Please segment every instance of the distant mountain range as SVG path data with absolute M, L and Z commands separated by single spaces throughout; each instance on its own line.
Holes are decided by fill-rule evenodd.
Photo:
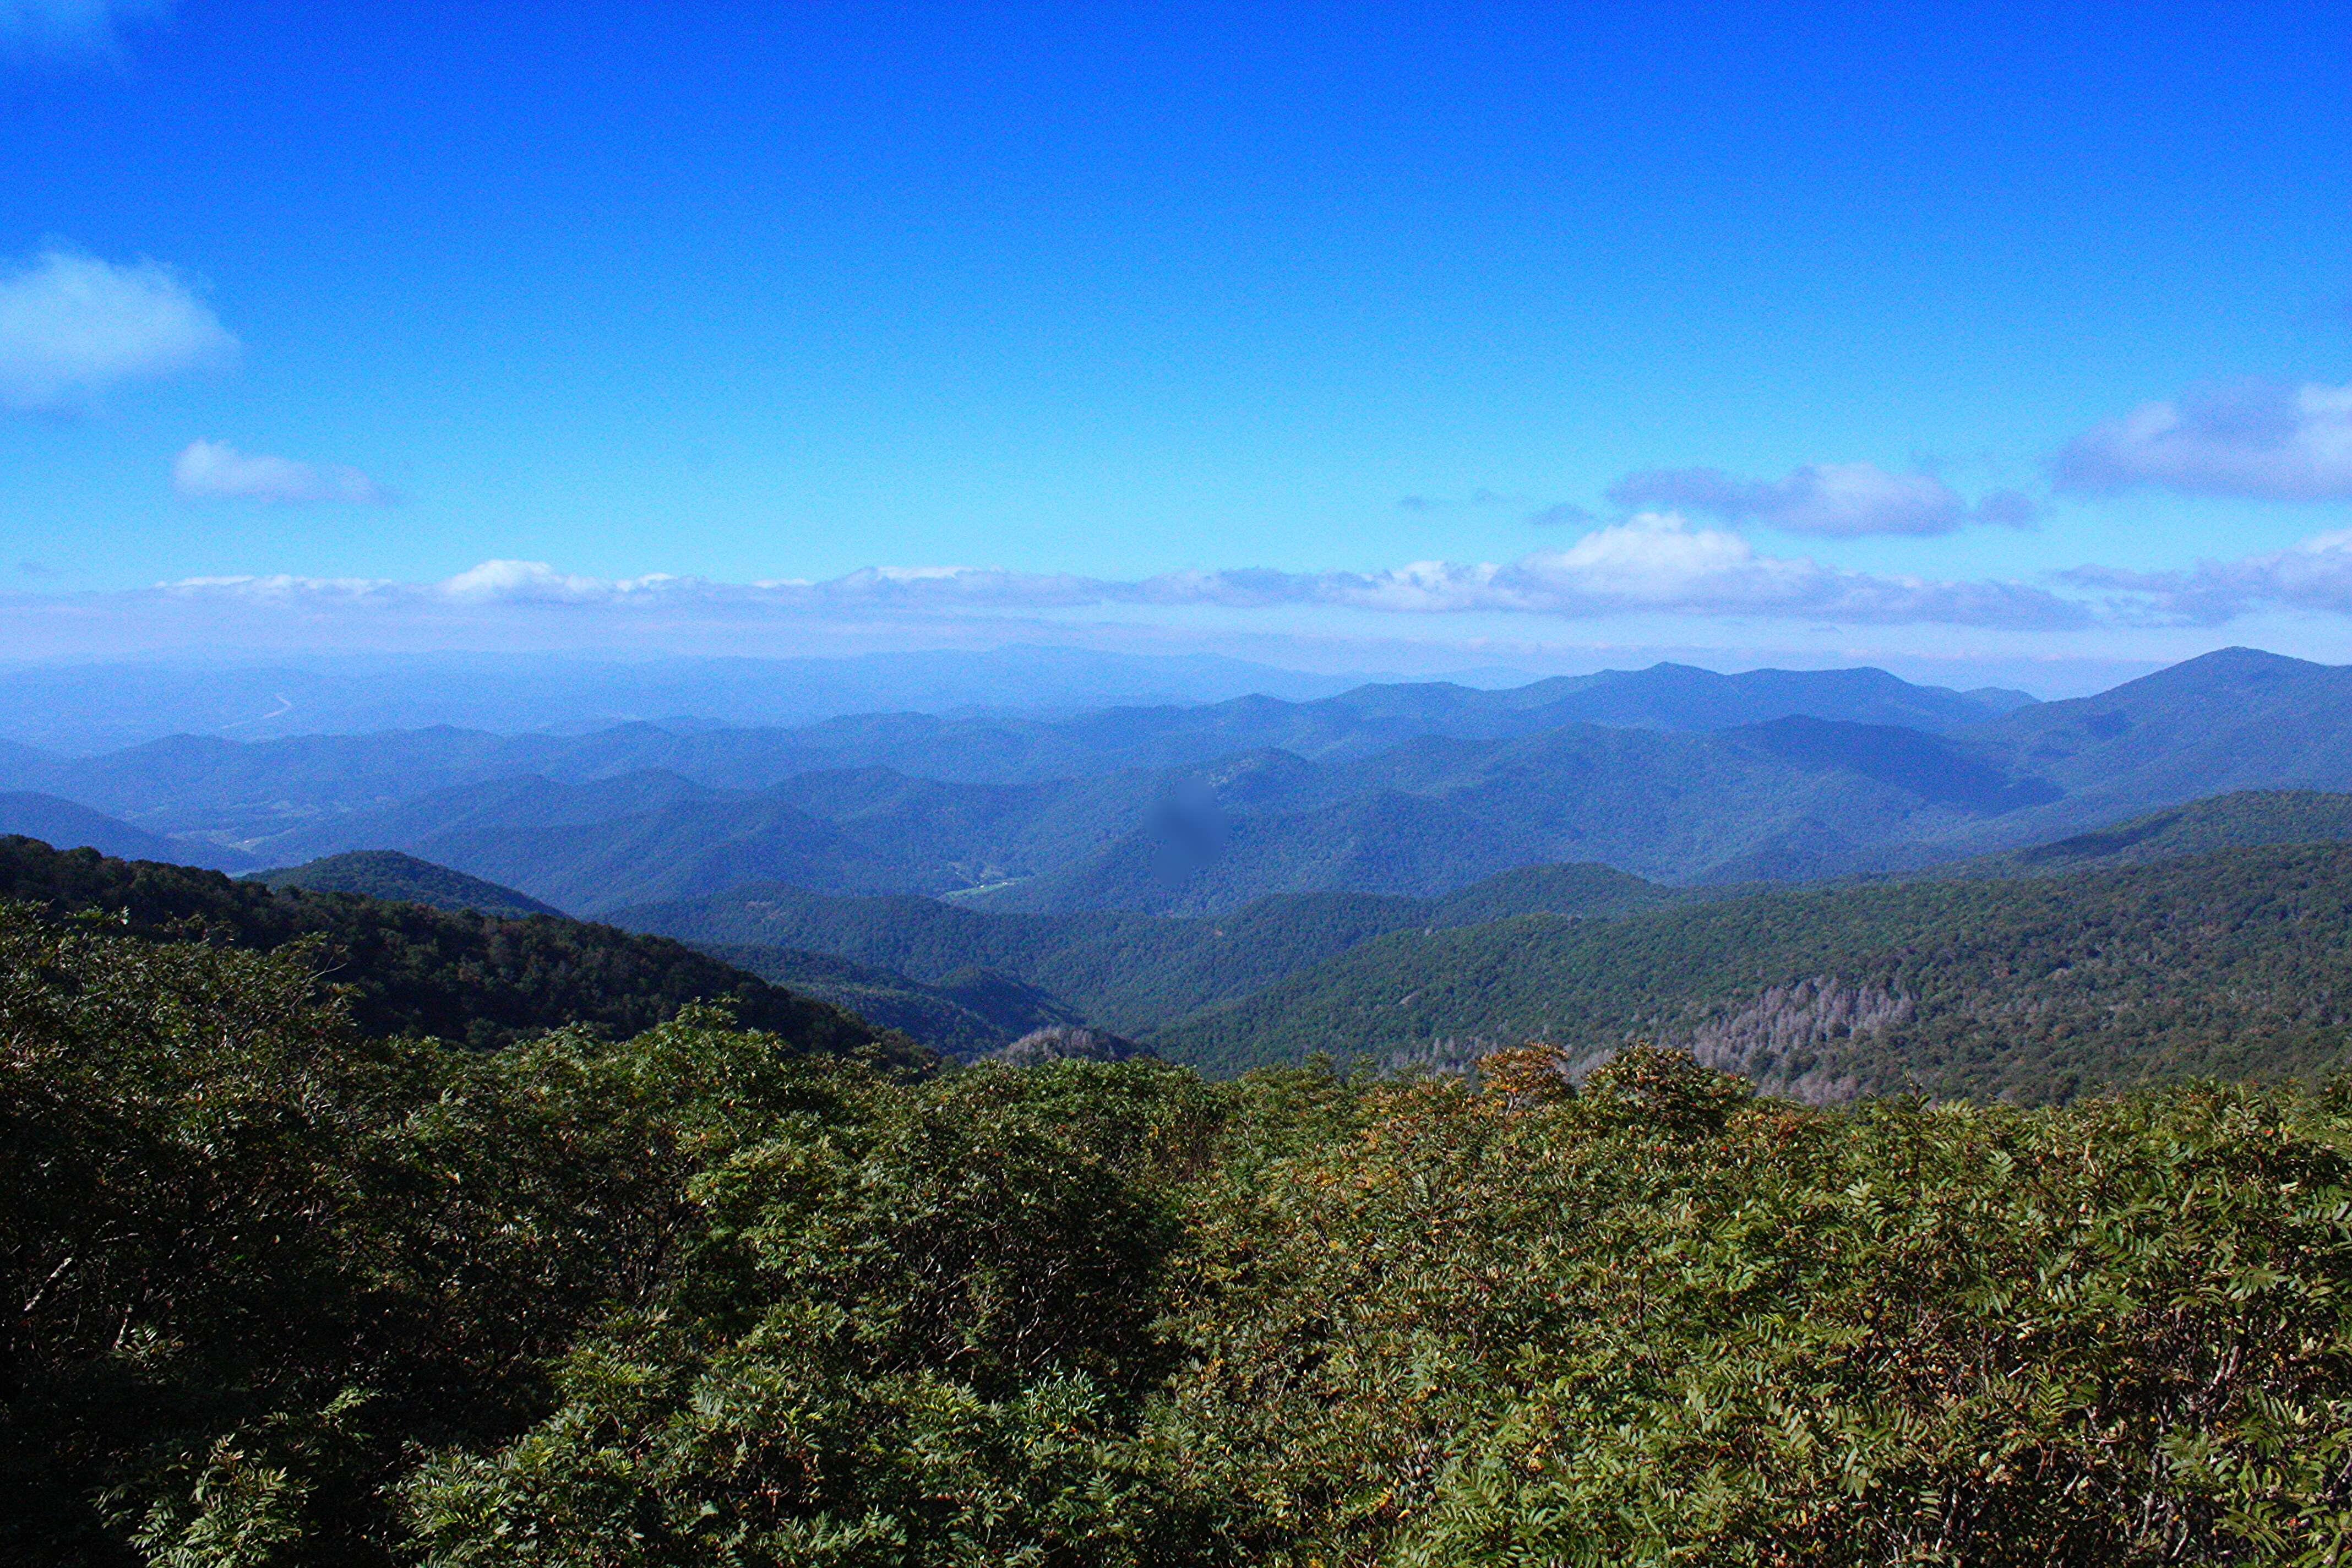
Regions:
M 582 914 L 696 899 L 761 881 L 832 894 L 944 896 L 974 910 L 1223 915 L 1273 894 L 1332 890 L 1432 900 L 1521 865 L 1597 861 L 1656 882 L 1695 886 L 1897 873 L 2026 848 L 2233 789 L 2352 789 L 2352 670 L 2227 649 L 2088 699 L 2052 703 L 1915 686 L 1876 670 L 1717 674 L 1670 665 L 1489 690 L 1443 683 L 1371 686 L 1306 701 L 1252 696 L 1203 705 L 1117 708 L 1062 718 L 871 713 L 786 731 L 633 724 L 578 737 L 431 730 L 251 742 L 183 737 L 87 759 L 0 753 L 0 784 L 81 805 L 194 859 L 285 866 L 355 849 L 398 850 Z
M 693 727 L 803 725 L 840 715 L 883 711 L 1070 713 L 1114 705 L 1207 703 L 1253 692 L 1300 700 L 1334 694 L 1376 677 L 1310 673 L 1213 655 L 1148 655 L 1017 644 L 987 650 L 950 649 L 824 657 L 607 658 L 514 654 L 326 655 L 258 661 L 151 659 L 0 665 L 0 747 L 11 742 L 74 755 L 113 750 L 180 734 L 249 741 L 455 726 L 482 731 L 582 732 L 644 721 Z M 1492 670 L 1479 684 L 1519 683 L 1528 678 Z

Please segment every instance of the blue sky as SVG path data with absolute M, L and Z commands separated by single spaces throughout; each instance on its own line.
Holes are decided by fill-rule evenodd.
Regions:
M 1053 637 L 1397 664 L 1400 655 L 1559 668 L 1664 650 L 1719 663 L 1862 659 L 2066 680 L 2235 641 L 2345 659 L 2352 651 L 2352 12 L 2344 7 L 1096 5 L 318 6 L 0 0 L 0 652 L 18 656 L 214 643 L 759 650 Z

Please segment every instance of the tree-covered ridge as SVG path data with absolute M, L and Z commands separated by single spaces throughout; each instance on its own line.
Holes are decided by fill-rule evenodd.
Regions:
M 1299 1058 L 1307 1052 L 1459 1062 L 1496 1045 L 1542 1038 L 1587 1058 L 1647 1035 L 1786 1091 L 1824 1098 L 1916 1087 L 1939 1095 L 2062 1100 L 2111 1087 L 2189 1076 L 2312 1077 L 2341 1066 L 2352 1030 L 2352 846 L 2242 848 L 2144 866 L 2061 876 L 1768 891 L 1601 922 L 1527 919 L 1448 931 L 1397 932 L 1366 943 L 1251 997 L 1148 1036 L 1160 1054 L 1224 1071 Z
M 469 910 L 494 916 L 559 915 L 562 911 L 515 890 L 395 850 L 355 850 L 289 867 L 251 873 L 247 879 L 265 882 L 272 887 L 354 894 L 378 900 L 414 902 L 446 910 Z
M 2055 841 L 1936 868 L 1930 874 L 1940 877 L 2042 875 L 2063 870 L 2141 864 L 2235 847 L 2352 841 L 2352 795 L 2315 791 L 2250 790 L 2212 796 Z
M 1636 1049 L 1571 1086 L 1554 1052 L 1490 1058 L 1475 1080 L 1353 1081 L 1311 1067 L 1214 1083 L 1155 1061 L 993 1066 L 914 1079 L 688 1015 L 625 1042 L 568 1030 L 488 1053 L 359 1036 L 288 955 L 116 936 L 0 915 L 0 1276 L 15 1310 L 0 1351 L 0 1558 L 80 1568 L 511 1563 L 881 1568 L 1757 1563 L 2336 1563 L 2352 1539 L 2352 1093 L 2192 1087 L 2043 1110 L 1892 1102 L 1821 1110 L 1765 1100 L 1679 1056 Z
M 698 1002 L 725 1003 L 746 1026 L 768 1029 L 817 1051 L 878 1049 L 915 1058 L 920 1049 L 829 1005 L 793 994 L 676 942 L 558 917 L 507 918 L 234 880 L 219 873 L 162 863 L 110 859 L 92 850 L 57 851 L 34 839 L 0 837 L 0 899 L 35 905 L 54 919 L 78 915 L 106 919 L 132 937 L 166 941 L 189 936 L 264 952 L 302 942 L 305 960 L 347 994 L 352 1019 L 364 1034 L 437 1037 L 478 1047 L 498 1046 L 552 1027 L 579 1023 L 634 1036 Z

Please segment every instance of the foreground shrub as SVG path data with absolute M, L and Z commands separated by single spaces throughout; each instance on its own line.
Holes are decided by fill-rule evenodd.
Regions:
M 1213 1085 L 1151 1060 L 992 1066 L 922 1079 L 690 1011 L 625 1042 L 564 1028 L 488 1053 L 359 1035 L 294 945 L 268 953 L 121 937 L 0 909 L 0 1562 L 218 1568 L 327 1563 L 1162 1568 L 1181 1564 L 2337 1564 L 2352 1538 L 2352 1089 L 2198 1086 L 2041 1110 L 1890 1100 L 1832 1111 L 1784 1104 L 1673 1053 L 1629 1051 L 1578 1083 L 1539 1047 L 1494 1058 L 1471 1079 L 1376 1083 L 1308 1067 Z

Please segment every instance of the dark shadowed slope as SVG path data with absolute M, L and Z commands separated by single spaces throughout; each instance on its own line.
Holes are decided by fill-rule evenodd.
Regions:
M 772 1030 L 803 1050 L 870 1051 L 912 1063 L 922 1053 L 831 1005 L 787 992 L 676 942 L 555 917 L 509 919 L 247 882 L 186 866 L 113 859 L 87 849 L 59 851 L 26 837 L 0 838 L 0 900 L 34 904 L 56 919 L 90 911 L 131 935 L 166 941 L 190 936 L 267 951 L 311 938 L 324 975 L 349 989 L 352 1018 L 367 1034 L 428 1036 L 488 1047 L 569 1023 L 588 1024 L 626 1037 L 660 1023 L 697 1002 L 724 1003 L 746 1026 Z
M 0 834 L 23 835 L 69 847 L 90 847 L 107 855 L 166 859 L 179 858 L 172 842 L 69 800 L 37 792 L 16 791 L 0 793 Z
M 1043 1027 L 1082 1024 L 1082 1016 L 1044 989 L 993 972 L 968 965 L 930 984 L 829 954 L 779 948 L 721 943 L 705 945 L 702 951 L 770 982 L 844 1007 L 877 1026 L 897 1030 L 944 1055 L 968 1060 L 989 1053 Z

